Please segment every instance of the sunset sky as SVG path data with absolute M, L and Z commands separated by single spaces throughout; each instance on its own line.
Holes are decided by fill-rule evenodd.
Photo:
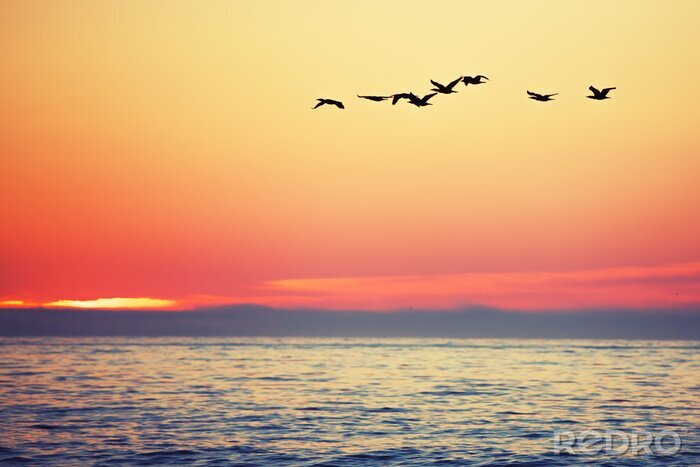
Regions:
M 447 309 L 476 305 L 518 310 L 561 310 L 608 307 L 700 309 L 700 52 L 700 1 L 456 1 L 452 2 L 296 1 L 7 1 L 0 2 L 0 307 L 187 308 L 233 303 L 252 303 L 283 307 L 376 310 L 406 308 Z M 487 85 L 457 87 L 458 94 L 435 97 L 427 108 L 362 101 L 355 94 L 428 93 L 431 79 L 443 82 L 474 73 L 489 76 Z M 590 85 L 616 88 L 605 102 L 586 99 Z M 318 96 L 343 100 L 346 110 L 327 107 L 311 110 Z M 527 90 L 560 94 L 547 104 L 526 99 Z

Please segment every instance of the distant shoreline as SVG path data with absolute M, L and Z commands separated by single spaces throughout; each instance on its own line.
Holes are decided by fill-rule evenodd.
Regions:
M 276 309 L 249 305 L 240 305 L 196 310 L 171 312 L 142 310 L 0 309 L 0 336 L 9 337 L 57 336 L 62 337 L 104 336 L 125 337 L 293 337 L 487 338 L 583 339 L 700 340 L 700 312 L 692 310 L 641 311 L 621 310 L 598 310 L 571 312 L 526 313 L 484 309 L 470 309 L 451 311 L 412 310 L 384 312 L 303 310 Z

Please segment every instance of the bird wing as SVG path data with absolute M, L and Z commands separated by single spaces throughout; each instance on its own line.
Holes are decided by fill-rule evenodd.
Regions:
M 451 90 L 462 80 L 462 77 L 459 77 L 459 78 L 449 83 L 446 87 Z
M 602 95 L 602 96 L 606 96 L 609 92 L 610 91 L 616 89 L 615 87 L 611 87 L 609 88 L 605 88 L 600 91 Z
M 599 96 L 601 93 L 598 89 L 591 85 L 588 89 L 595 95 L 593 96 Z
M 548 98 L 551 97 L 558 95 L 558 93 L 552 93 L 554 94 L 548 94 L 543 96 L 546 97 Z
M 392 101 L 392 105 L 395 105 L 399 100 L 403 98 L 403 95 L 401 94 L 396 94 L 391 97 L 393 97 Z
M 344 109 L 344 107 L 343 103 L 339 101 L 331 100 L 329 103 L 336 106 L 341 109 Z
M 432 93 L 424 96 L 421 100 L 421 102 L 426 103 L 433 97 L 438 93 Z
M 435 86 L 441 89 L 443 89 L 446 87 L 441 84 L 431 79 L 430 82 Z
M 417 105 L 419 106 L 423 101 L 419 97 L 412 93 L 411 92 L 408 96 L 408 99 L 411 104 Z
M 358 98 L 369 99 L 370 99 L 370 96 L 365 96 L 357 95 Z
M 312 108 L 315 109 L 325 104 L 325 103 L 322 99 L 318 99 L 319 102 Z
M 528 90 L 527 93 L 529 95 L 535 97 L 541 97 L 543 96 L 539 94 Z
M 478 79 L 482 78 L 488 80 L 489 80 L 489 78 L 483 75 L 477 75 L 476 79 L 477 78 Z

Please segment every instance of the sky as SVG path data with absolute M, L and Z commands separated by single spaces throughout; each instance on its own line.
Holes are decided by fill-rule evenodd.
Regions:
M 699 31 L 700 3 L 692 1 L 496 1 L 412 2 L 242 1 L 7 1 L 0 3 L 0 207 L 0 307 L 160 308 L 178 309 L 238 303 L 331 309 L 388 310 L 410 307 L 437 309 L 483 306 L 526 311 L 571 310 L 607 307 L 641 309 L 700 309 L 700 144 Z M 487 85 L 457 87 L 458 94 L 436 96 L 426 108 L 358 100 L 356 94 L 428 93 L 431 79 L 443 82 L 474 73 L 489 76 Z M 605 102 L 586 99 L 589 85 L 618 87 Z M 343 100 L 347 109 L 312 108 L 318 96 Z M 527 100 L 527 90 L 560 94 L 548 103 Z

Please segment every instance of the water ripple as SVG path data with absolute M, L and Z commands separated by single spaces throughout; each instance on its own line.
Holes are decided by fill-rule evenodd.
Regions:
M 0 463 L 38 465 L 275 465 L 314 466 L 413 465 L 565 465 L 586 463 L 618 465 L 697 465 L 700 456 L 698 390 L 700 345 L 696 342 L 496 340 L 484 339 L 360 339 L 82 338 L 0 339 Z M 678 429 L 684 433 L 682 452 L 667 458 L 649 456 L 621 457 L 560 455 L 553 452 L 553 430 L 603 430 Z

